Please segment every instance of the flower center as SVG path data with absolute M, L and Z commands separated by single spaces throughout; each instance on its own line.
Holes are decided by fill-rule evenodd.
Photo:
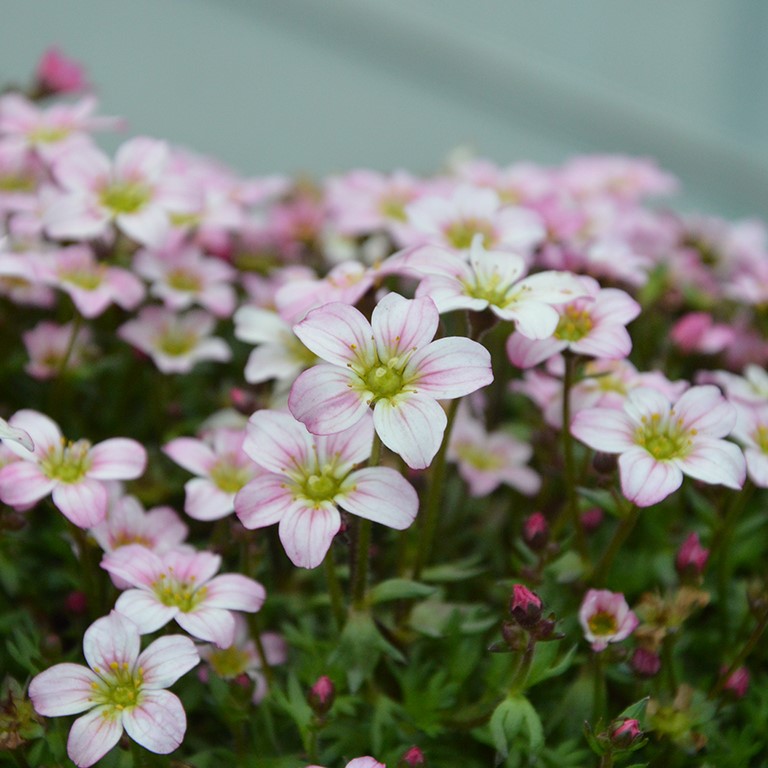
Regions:
M 31 143 L 40 144 L 46 144 L 55 143 L 64 139 L 71 133 L 71 129 L 66 127 L 60 127 L 40 126 L 29 134 L 28 138 Z
M 103 270 L 99 268 L 90 270 L 80 269 L 65 272 L 60 275 L 61 279 L 67 282 L 71 283 L 84 290 L 91 291 L 96 289 L 102 284 L 103 278 Z
M 196 347 L 198 339 L 196 334 L 189 331 L 185 331 L 175 328 L 171 328 L 166 330 L 158 339 L 156 344 L 158 349 L 169 356 L 182 356 L 189 353 Z
M 477 279 L 474 285 L 465 284 L 465 290 L 468 295 L 474 298 L 485 300 L 492 305 L 503 308 L 508 304 L 507 296 L 509 285 L 502 284 L 502 277 L 498 272 L 494 271 L 483 285 Z
M 33 192 L 35 188 L 35 183 L 33 178 L 19 175 L 7 175 L 5 176 L 0 176 L 0 191 L 9 192 Z
M 249 664 L 250 658 L 247 652 L 233 644 L 227 648 L 214 650 L 210 655 L 208 660 L 211 666 L 218 675 L 223 678 L 228 679 L 234 678 L 243 673 L 247 670 Z
M 768 454 L 768 426 L 760 425 L 757 428 L 753 436 L 754 441 L 763 453 Z
M 330 469 L 326 469 L 321 472 L 308 475 L 304 478 L 300 485 L 300 495 L 305 498 L 314 502 L 332 501 L 338 493 L 341 483 L 332 473 Z
M 450 224 L 444 233 L 449 242 L 457 249 L 469 249 L 476 234 L 481 234 L 483 239 L 482 244 L 485 248 L 491 247 L 494 241 L 494 234 L 493 229 L 488 221 L 477 219 L 472 217 L 458 220 Z
M 100 199 L 102 204 L 117 214 L 130 214 L 135 213 L 145 206 L 151 197 L 150 189 L 144 185 L 137 182 L 116 182 L 107 187 L 101 192 Z
M 592 634 L 597 637 L 612 635 L 616 634 L 618 628 L 618 624 L 615 617 L 612 613 L 604 611 L 598 611 L 588 618 L 588 626 Z
M 89 455 L 91 444 L 86 440 L 80 440 L 76 442 L 68 442 L 62 437 L 60 446 L 53 446 L 42 459 L 40 463 L 41 469 L 49 478 L 58 480 L 65 483 L 76 483 L 84 477 L 91 465 L 91 459 Z
M 484 471 L 490 471 L 500 469 L 504 463 L 502 458 L 478 446 L 465 443 L 460 443 L 455 447 L 456 453 L 460 459 L 476 469 Z
M 186 213 L 177 212 L 169 214 L 169 219 L 172 226 L 180 228 L 193 227 L 200 223 L 201 219 L 200 215 L 196 213 Z
M 573 304 L 567 306 L 561 316 L 554 334 L 557 339 L 572 342 L 578 341 L 588 335 L 594 326 L 590 315 L 588 311 Z
M 226 457 L 216 462 L 210 471 L 210 475 L 211 479 L 218 488 L 226 493 L 237 493 L 251 478 L 251 473 L 247 467 L 237 465 L 232 457 Z
M 126 663 L 111 662 L 108 670 L 93 669 L 102 679 L 91 683 L 93 693 L 90 700 L 99 705 L 108 705 L 118 712 L 136 706 L 140 701 L 143 683 L 143 670 L 140 666 L 135 672 Z M 104 716 L 114 715 L 116 713 L 107 711 Z
M 192 611 L 204 600 L 207 594 L 207 587 L 195 587 L 195 578 L 191 577 L 187 580 L 179 580 L 171 575 L 162 573 L 152 587 L 159 600 L 165 605 L 171 607 L 177 607 L 184 613 Z
M 405 210 L 405 206 L 410 201 L 393 196 L 388 198 L 384 198 L 380 204 L 380 213 L 386 218 L 398 221 L 407 221 L 407 216 Z
M 182 269 L 177 269 L 171 271 L 167 276 L 167 282 L 170 287 L 176 290 L 187 292 L 198 292 L 202 288 L 199 276 Z
M 153 549 L 154 542 L 147 537 L 125 530 L 121 530 L 112 537 L 111 544 L 112 548 L 114 549 L 131 544 L 139 544 L 149 549 Z
M 684 457 L 689 451 L 691 444 L 690 436 L 696 434 L 696 430 L 684 430 L 681 419 L 673 423 L 670 419 L 662 419 L 661 414 L 655 412 L 649 419 L 645 416 L 641 417 L 642 425 L 635 431 L 635 442 L 646 449 L 655 459 L 664 461 Z M 674 411 L 670 411 L 670 415 L 674 416 Z
M 401 392 L 403 388 L 403 379 L 402 370 L 399 365 L 399 360 L 393 358 L 386 364 L 379 364 L 369 369 L 367 373 L 362 377 L 368 390 L 374 395 L 374 402 L 383 398 L 390 398 Z

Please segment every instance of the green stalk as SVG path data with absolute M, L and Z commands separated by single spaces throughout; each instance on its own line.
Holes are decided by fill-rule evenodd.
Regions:
M 338 630 L 341 630 L 345 621 L 345 616 L 343 594 L 336 570 L 332 547 L 327 553 L 324 560 L 324 565 L 328 589 L 332 611 Z
M 446 427 L 442 442 L 431 468 L 429 485 L 427 493 L 420 538 L 413 573 L 413 579 L 418 580 L 430 556 L 436 532 L 438 521 L 438 512 L 444 484 L 446 465 L 446 457 L 450 436 L 460 400 L 455 398 L 451 403 L 448 410 Z
M 571 413 L 571 393 L 575 376 L 576 357 L 571 353 L 567 351 L 564 353 L 565 369 L 563 384 L 562 420 L 562 437 L 566 490 L 567 512 L 574 529 L 576 547 L 583 561 L 588 561 L 588 552 L 586 539 L 579 511 L 576 490 L 575 461 L 573 453 L 573 439 L 570 431 Z
M 535 641 L 530 637 L 526 648 L 518 663 L 509 686 L 509 695 L 512 696 L 523 692 L 533 663 L 535 650 Z
M 604 715 L 606 703 L 606 691 L 604 667 L 602 661 L 602 652 L 593 652 L 593 703 L 592 722 L 597 723 Z
M 640 509 L 633 503 L 625 516 L 621 519 L 607 548 L 594 570 L 592 580 L 593 585 L 597 586 L 601 586 L 605 579 L 615 558 L 624 542 L 634 528 L 640 516 Z

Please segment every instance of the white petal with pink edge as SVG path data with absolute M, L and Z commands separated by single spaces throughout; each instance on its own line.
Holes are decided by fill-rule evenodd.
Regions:
M 219 648 L 229 647 L 234 640 L 235 622 L 233 615 L 229 610 L 211 607 L 199 606 L 196 610 L 189 612 L 181 612 L 177 614 L 176 620 L 179 625 L 192 636 L 202 640 L 215 643 Z
M 418 509 L 418 496 L 414 488 L 395 470 L 385 467 L 371 467 L 359 470 L 348 476 L 338 498 L 338 502 L 341 507 L 351 513 L 398 530 L 402 530 L 410 526 L 416 516 Z
M 68 755 L 79 768 L 88 768 L 94 764 L 117 744 L 123 732 L 122 719 L 118 714 L 113 712 L 111 707 L 106 705 L 97 707 L 75 721 L 69 733 L 67 744 Z
M 174 577 L 182 581 L 194 581 L 198 586 L 205 583 L 217 573 L 221 566 L 222 559 L 220 555 L 206 550 L 198 551 L 192 551 L 188 550 L 171 550 L 163 555 L 163 564 L 168 571 L 173 571 Z
M 125 710 L 122 716 L 123 726 L 130 737 L 151 752 L 158 754 L 167 754 L 175 750 L 182 742 L 187 726 L 186 716 L 181 702 L 175 694 L 165 690 L 144 691 L 139 705 Z
M 694 440 L 690 451 L 686 456 L 675 461 L 685 474 L 707 483 L 724 485 L 734 489 L 740 489 L 743 485 L 746 475 L 746 461 L 741 449 L 736 445 L 727 441 L 705 435 L 697 435 Z
M 139 654 L 140 646 L 140 638 L 138 628 L 130 619 L 113 610 L 109 615 L 96 620 L 84 633 L 83 644 L 84 655 L 88 664 L 95 672 L 108 671 L 112 662 L 121 665 L 125 662 L 131 669 Z
M 71 484 L 59 482 L 52 490 L 52 500 L 56 507 L 73 523 L 81 528 L 89 528 L 101 522 L 106 515 L 108 496 L 105 488 L 101 481 L 85 478 L 78 482 Z
M 608 453 L 620 453 L 630 449 L 635 445 L 634 436 L 635 428 L 627 415 L 621 411 L 605 408 L 588 408 L 580 411 L 576 414 L 571 423 L 571 432 L 577 439 L 596 450 Z
M 120 595 L 115 605 L 115 610 L 134 622 L 140 634 L 146 634 L 156 631 L 165 625 L 179 614 L 178 607 L 164 605 L 154 593 L 141 589 L 128 589 Z
M 59 448 L 61 444 L 62 434 L 57 424 L 47 416 L 34 410 L 24 409 L 15 413 L 8 421 L 11 426 L 21 429 L 27 432 L 34 442 L 36 456 L 42 456 L 51 448 Z M 24 457 L 30 457 L 26 451 L 18 454 Z
M 367 393 L 352 389 L 352 382 L 358 380 L 356 375 L 350 371 L 331 365 L 317 365 L 302 373 L 293 384 L 288 399 L 289 409 L 295 418 L 305 424 L 308 430 L 314 434 L 332 434 L 352 427 L 362 418 L 368 408 Z
M 29 686 L 29 695 L 37 712 L 42 715 L 48 717 L 78 714 L 92 707 L 93 684 L 99 680 L 96 674 L 82 665 L 62 662 L 48 669 L 33 678 Z
M 677 417 L 683 420 L 684 428 L 697 430 L 715 438 L 723 437 L 729 434 L 736 424 L 737 418 L 737 412 L 734 406 L 723 397 L 718 387 L 711 385 L 690 387 L 675 403 L 674 408 Z
M 297 567 L 314 568 L 321 564 L 341 524 L 339 512 L 336 507 L 328 502 L 323 502 L 315 506 L 303 506 L 293 509 L 280 520 L 279 535 L 287 555 Z
M 221 519 L 234 511 L 234 502 L 235 494 L 224 492 L 209 480 L 204 478 L 195 478 L 185 483 L 185 499 L 184 510 L 187 515 L 196 520 L 209 521 Z
M 374 430 L 372 414 L 368 410 L 354 427 L 335 434 L 315 437 L 315 443 L 317 450 L 317 456 L 319 467 L 332 462 L 336 468 L 336 475 L 342 475 L 349 468 L 366 460 L 370 457 L 373 442 Z
M 526 338 L 533 339 L 544 339 L 552 336 L 558 325 L 560 316 L 556 309 L 550 305 L 539 301 L 527 300 L 514 303 L 508 307 L 500 308 L 495 306 L 491 309 L 498 317 L 515 322 L 515 329 Z
M 513 332 L 506 342 L 506 350 L 509 360 L 517 367 L 525 369 L 533 367 L 555 355 L 567 348 L 568 343 L 553 337 L 535 340 L 528 338 L 521 333 Z
M 268 526 L 278 522 L 287 514 L 301 507 L 301 503 L 296 501 L 290 489 L 286 487 L 286 479 L 280 475 L 273 474 L 256 478 L 245 485 L 238 493 L 235 498 L 235 513 L 245 527 L 249 529 L 256 529 Z
M 58 481 L 47 477 L 36 463 L 29 461 L 19 461 L 11 463 L 0 469 L 0 500 L 12 507 L 28 508 L 52 492 Z
M 588 335 L 581 339 L 571 343 L 571 348 L 574 352 L 602 359 L 620 359 L 625 357 L 631 352 L 632 346 L 631 336 L 623 325 L 605 325 L 596 325 Z
M 490 303 L 485 299 L 473 298 L 467 294 L 464 285 L 453 278 L 440 275 L 430 275 L 421 280 L 416 292 L 417 298 L 428 297 L 434 302 L 440 314 L 460 309 L 466 309 L 474 311 L 483 311 Z
M 163 446 L 162 451 L 176 463 L 188 471 L 200 476 L 207 476 L 211 468 L 218 458 L 208 445 L 202 441 L 193 438 L 181 437 L 173 440 Z
M 622 454 L 618 459 L 622 491 L 625 497 L 640 507 L 647 507 L 659 502 L 674 492 L 682 485 L 683 473 L 675 463 L 659 461 L 642 448 L 636 447 Z
M 214 578 L 206 585 L 207 590 L 205 601 L 206 607 L 221 608 L 249 612 L 257 612 L 263 604 L 266 596 L 265 588 L 254 580 L 239 574 L 223 574 Z
M 100 480 L 125 479 L 134 479 L 139 477 L 144 471 L 147 461 L 147 453 L 143 446 L 135 440 L 124 438 L 111 438 L 93 446 L 89 454 L 91 465 L 88 471 L 88 476 Z
M 200 659 L 196 646 L 189 637 L 178 635 L 172 635 L 159 638 L 149 645 L 139 656 L 135 666 L 143 670 L 143 685 L 150 689 L 165 688 L 170 686 L 199 663 Z
M 481 344 L 463 337 L 448 337 L 431 343 L 414 354 L 404 369 L 403 378 L 410 386 L 437 399 L 448 399 L 464 396 L 491 383 L 493 379 L 490 354 Z
M 160 557 L 149 549 L 139 544 L 127 544 L 106 555 L 102 560 L 101 567 L 110 573 L 119 577 L 134 586 L 150 588 L 160 577 L 164 570 L 164 564 Z
M 247 434 L 243 446 L 245 453 L 254 461 L 269 472 L 283 474 L 300 469 L 309 463 L 313 454 L 313 441 L 305 426 L 294 418 L 291 414 L 268 410 L 260 410 L 251 416 L 247 425 Z
M 382 298 L 372 312 L 371 325 L 379 359 L 383 361 L 423 347 L 433 339 L 439 323 L 439 314 L 434 302 L 428 296 L 409 300 L 395 293 L 390 293 Z
M 402 395 L 390 400 L 384 399 L 377 402 L 374 411 L 374 422 L 376 430 L 385 445 L 403 458 L 407 465 L 413 469 L 423 469 L 429 465 L 440 447 L 447 422 L 446 414 L 438 403 L 431 397 L 424 395 Z
M 359 362 L 365 365 L 372 365 L 374 361 L 374 348 L 371 325 L 359 310 L 346 304 L 332 302 L 309 312 L 306 318 L 295 326 L 293 330 L 296 335 L 307 348 L 324 360 L 338 366 Z

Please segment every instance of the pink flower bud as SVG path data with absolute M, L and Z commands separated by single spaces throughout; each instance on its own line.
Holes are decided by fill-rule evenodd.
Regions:
M 585 532 L 591 532 L 598 528 L 602 522 L 604 515 L 603 511 L 598 506 L 585 511 L 581 515 L 581 521 Z
M 734 697 L 739 699 L 745 696 L 749 686 L 750 676 L 747 668 L 742 666 L 736 669 L 727 680 L 724 686 L 724 691 L 730 692 Z M 728 668 L 723 668 L 720 674 L 725 674 Z
M 511 616 L 524 628 L 529 629 L 536 625 L 541 617 L 542 609 L 542 603 L 540 599 L 537 595 L 522 584 L 516 584 L 513 588 L 513 593 L 510 600 L 509 609 Z
M 326 675 L 319 677 L 308 693 L 308 702 L 315 713 L 319 716 L 325 715 L 330 709 L 335 698 L 335 687 L 332 680 Z
M 634 652 L 630 663 L 633 670 L 638 677 L 645 678 L 650 678 L 655 676 L 659 672 L 661 665 L 661 661 L 658 655 L 651 651 L 643 648 L 637 648 Z
M 66 56 L 57 47 L 53 46 L 45 51 L 38 63 L 36 74 L 37 85 L 46 94 L 59 94 L 81 92 L 89 88 L 85 75 L 85 71 L 80 63 Z
M 643 736 L 638 720 L 634 719 L 626 719 L 617 726 L 611 733 L 611 742 L 613 746 L 622 749 L 626 749 Z
M 675 565 L 676 569 L 681 577 L 690 576 L 700 576 L 703 572 L 709 557 L 709 550 L 701 546 L 697 533 L 691 533 L 685 540 L 680 547 L 677 554 Z
M 410 768 L 414 766 L 422 766 L 426 765 L 426 759 L 422 750 L 416 746 L 412 746 L 403 754 L 398 763 L 398 768 Z
M 84 592 L 77 590 L 69 593 L 65 599 L 65 605 L 67 612 L 78 615 L 83 615 L 87 609 L 87 599 Z
M 549 539 L 549 525 L 544 515 L 540 512 L 535 512 L 526 519 L 523 529 L 523 537 L 526 544 L 534 551 L 540 551 L 545 547 Z

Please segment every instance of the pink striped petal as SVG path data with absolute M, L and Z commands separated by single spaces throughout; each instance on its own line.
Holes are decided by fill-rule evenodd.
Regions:
M 221 608 L 249 612 L 257 612 L 263 604 L 266 596 L 265 588 L 254 580 L 239 574 L 224 574 L 214 578 L 206 584 L 207 591 L 205 602 L 206 607 Z
M 414 469 L 423 469 L 429 465 L 440 447 L 447 422 L 445 412 L 433 398 L 418 394 L 412 394 L 378 401 L 374 409 L 374 423 L 378 434 L 385 445 L 403 458 L 407 465 Z
M 551 305 L 535 301 L 528 300 L 513 304 L 507 308 L 491 307 L 494 314 L 503 319 L 514 321 L 516 332 L 529 339 L 536 340 L 545 339 L 553 335 L 559 322 L 560 316 L 557 310 Z
M 674 409 L 677 417 L 683 420 L 684 426 L 688 429 L 695 429 L 714 438 L 724 437 L 730 433 L 736 423 L 737 415 L 736 410 L 732 404 L 725 400 L 718 387 L 711 385 L 691 387 L 675 402 Z
M 343 475 L 347 468 L 367 460 L 370 456 L 373 441 L 374 431 L 372 414 L 368 411 L 363 414 L 362 419 L 351 428 L 335 434 L 324 436 L 316 436 L 315 441 L 319 466 L 333 462 L 337 470 L 337 475 Z
M 113 438 L 94 445 L 89 454 L 91 465 L 87 475 L 97 480 L 130 479 L 138 478 L 144 472 L 147 461 L 147 453 L 141 444 L 134 440 L 126 438 Z
M 114 175 L 122 181 L 132 182 L 159 181 L 167 163 L 169 155 L 168 145 L 163 141 L 142 136 L 138 136 L 122 144 L 116 152 L 114 164 Z
M 297 567 L 314 568 L 321 564 L 335 536 L 339 531 L 341 523 L 339 512 L 331 503 L 324 502 L 315 507 L 307 507 L 293 508 L 281 519 L 279 529 L 280 539 L 289 558 Z
M 330 365 L 317 365 L 301 374 L 293 384 L 288 400 L 288 407 L 295 418 L 305 424 L 308 430 L 314 434 L 330 434 L 343 431 L 358 423 L 368 408 L 368 404 L 364 393 L 352 389 L 351 382 L 356 375 L 345 369 Z
M 181 437 L 173 440 L 163 446 L 162 451 L 176 463 L 188 471 L 199 476 L 208 476 L 210 469 L 217 460 L 216 455 L 208 445 L 202 441 L 193 438 Z
M 58 481 L 49 478 L 43 473 L 38 464 L 28 461 L 15 461 L 0 469 L 0 500 L 11 507 L 28 508 L 52 492 Z
M 490 354 L 481 344 L 463 337 L 449 337 L 432 342 L 414 354 L 407 364 L 403 374 L 405 380 L 411 382 L 410 386 L 437 399 L 448 399 L 464 396 L 491 383 L 493 379 Z
M 235 494 L 224 492 L 209 480 L 204 478 L 195 478 L 185 483 L 185 501 L 184 512 L 195 520 L 209 521 L 221 519 L 234 511 L 234 502 Z
M 293 327 L 294 332 L 304 345 L 322 359 L 337 366 L 342 366 L 359 361 L 370 367 L 374 361 L 374 349 L 371 326 L 359 310 L 346 304 L 332 302 L 309 312 L 306 318 Z
M 671 406 L 669 399 L 659 390 L 647 387 L 639 387 L 630 391 L 624 406 L 624 410 L 637 425 L 641 425 L 644 418 L 651 418 L 654 414 L 665 415 L 669 413 Z
M 7 422 L 14 427 L 21 429 L 27 432 L 34 442 L 36 456 L 41 456 L 47 453 L 50 448 L 60 448 L 62 436 L 61 430 L 55 422 L 47 416 L 34 410 L 25 409 L 17 412 Z
M 736 445 L 727 441 L 704 435 L 699 435 L 695 438 L 691 451 L 683 458 L 674 460 L 686 475 L 706 483 L 723 485 L 735 489 L 742 488 L 746 475 L 746 461 L 741 449 Z
M 382 298 L 372 312 L 371 325 L 379 359 L 385 361 L 393 357 L 398 357 L 410 351 L 420 349 L 431 342 L 437 330 L 439 319 L 438 310 L 431 298 L 425 297 L 409 300 L 395 293 L 390 293 Z
M 192 551 L 186 550 L 171 550 L 163 555 L 163 564 L 168 571 L 172 570 L 174 577 L 182 581 L 195 581 L 198 585 L 202 585 L 214 576 L 221 567 L 222 556 L 209 551 Z
M 275 474 L 259 477 L 251 481 L 242 488 L 235 497 L 235 513 L 245 527 L 249 529 L 255 529 L 265 527 L 276 523 L 292 510 L 302 505 L 296 501 L 293 494 L 286 486 L 285 478 Z
M 152 689 L 167 688 L 199 663 L 200 659 L 196 646 L 188 637 L 177 635 L 159 637 L 139 655 L 136 665 L 143 670 L 143 683 L 146 688 Z
M 115 609 L 134 623 L 140 634 L 146 634 L 154 632 L 164 626 L 178 615 L 179 611 L 177 607 L 163 605 L 153 592 L 146 591 L 142 589 L 128 589 L 120 595 L 115 605 Z
M 589 408 L 579 411 L 573 419 L 571 425 L 571 433 L 579 440 L 595 450 L 611 453 L 621 453 L 635 446 L 634 436 L 635 428 L 629 418 L 624 412 L 606 408 Z
M 362 469 L 352 473 L 347 479 L 338 500 L 339 505 L 348 512 L 401 531 L 410 526 L 418 512 L 418 496 L 414 488 L 395 470 L 385 467 L 373 467 Z M 351 485 L 351 491 L 344 490 Z
M 632 348 L 632 342 L 628 332 L 624 326 L 610 324 L 612 325 L 595 326 L 588 336 L 570 345 L 572 350 L 577 353 L 596 357 L 602 359 L 622 359 L 630 353 Z
M 533 367 L 557 354 L 567 348 L 569 344 L 554 337 L 536 340 L 528 338 L 521 333 L 515 332 L 507 339 L 506 349 L 509 360 L 517 367 L 525 369 Z
M 140 704 L 123 712 L 122 720 L 125 730 L 133 740 L 151 752 L 158 754 L 167 754 L 177 749 L 183 740 L 187 725 L 185 712 L 181 702 L 176 695 L 166 690 L 144 691 Z
M 663 462 L 657 460 L 642 448 L 636 447 L 622 454 L 618 459 L 622 491 L 625 497 L 641 507 L 647 507 L 657 503 L 676 491 L 682 484 L 683 475 L 679 467 L 671 462 Z
M 72 522 L 80 528 L 89 528 L 101 522 L 106 516 L 108 497 L 107 492 L 103 484 L 97 480 L 86 478 L 75 484 L 59 483 L 52 489 L 52 499 L 55 506 Z
M 245 453 L 254 461 L 269 472 L 284 474 L 307 465 L 313 457 L 313 441 L 305 426 L 289 414 L 270 410 L 262 410 L 252 414 L 247 426 L 247 434 L 243 446 Z
M 137 587 L 151 588 L 154 583 L 159 579 L 164 570 L 164 564 L 159 556 L 144 546 L 137 544 L 127 544 L 109 553 L 102 559 L 101 567 L 110 573 Z
M 176 622 L 189 634 L 199 639 L 214 643 L 221 648 L 229 647 L 234 642 L 235 622 L 233 614 L 227 610 L 219 608 L 199 606 L 196 610 L 187 613 L 181 612 L 176 615 Z
M 473 298 L 467 294 L 464 285 L 453 278 L 440 275 L 430 275 L 422 279 L 416 291 L 416 298 L 428 297 L 433 301 L 440 315 L 458 309 L 466 309 L 474 311 L 481 311 L 488 307 L 489 302 L 485 299 Z
M 83 647 L 84 655 L 89 666 L 98 674 L 108 672 L 111 664 L 115 663 L 119 665 L 126 664 L 131 668 L 138 657 L 140 648 L 140 638 L 138 628 L 130 619 L 113 610 L 110 614 L 97 620 L 85 631 L 83 639 Z
M 69 733 L 67 744 L 67 751 L 70 758 L 79 768 L 88 768 L 94 764 L 116 745 L 123 733 L 122 718 L 107 705 L 97 707 L 75 721 Z
M 36 711 L 43 716 L 49 717 L 78 714 L 93 707 L 92 695 L 93 691 L 92 683 L 97 682 L 99 678 L 89 669 L 81 665 L 69 663 L 55 665 L 34 677 L 29 686 L 29 695 Z

